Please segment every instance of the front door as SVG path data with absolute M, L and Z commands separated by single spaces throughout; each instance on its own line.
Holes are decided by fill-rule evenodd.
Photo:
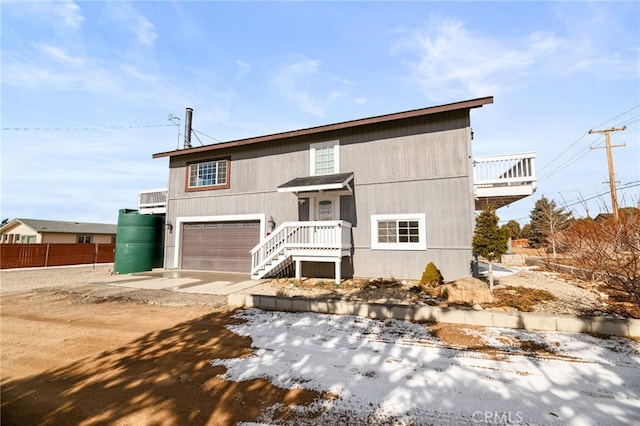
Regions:
M 317 220 L 322 221 L 333 220 L 333 214 L 334 208 L 332 200 L 320 200 L 317 204 L 317 212 L 316 216 Z
M 313 200 L 313 214 L 310 219 L 313 221 L 318 221 L 339 220 L 339 197 L 335 196 L 326 196 L 322 197 L 315 197 Z
M 339 197 L 328 197 L 318 197 L 314 199 L 313 208 L 314 206 L 312 221 L 330 221 L 339 219 Z M 331 227 L 325 227 L 320 224 L 316 224 L 319 225 L 313 228 L 313 234 L 312 238 L 314 243 L 323 246 L 336 244 L 335 228 Z

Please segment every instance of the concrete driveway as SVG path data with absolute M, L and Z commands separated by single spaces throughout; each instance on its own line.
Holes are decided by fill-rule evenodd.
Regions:
M 238 292 L 265 282 L 267 280 L 250 280 L 250 274 L 207 271 L 169 270 L 162 270 L 121 275 L 115 275 L 106 280 L 100 282 L 102 284 L 132 288 L 159 290 L 167 290 L 186 293 L 224 295 Z

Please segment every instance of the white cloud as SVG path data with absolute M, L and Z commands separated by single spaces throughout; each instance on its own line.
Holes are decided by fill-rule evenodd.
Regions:
M 48 31 L 49 35 L 66 33 L 80 29 L 85 19 L 81 12 L 80 6 L 74 0 L 43 0 L 35 1 L 13 0 L 0 0 L 1 5 L 3 25 L 8 21 L 20 22 L 21 21 L 27 21 L 29 26 Z
M 32 52 L 11 52 L 3 63 L 3 83 L 32 90 L 36 90 L 45 88 L 51 90 L 66 90 L 81 89 L 100 94 L 109 94 L 113 95 L 125 92 L 122 82 L 119 77 L 99 62 L 89 57 L 74 56 L 60 47 L 49 44 L 38 44 Z M 40 57 L 31 53 L 41 53 Z
M 608 2 L 581 2 L 582 7 L 575 8 L 571 3 L 553 3 L 554 18 L 562 29 L 567 41 L 563 55 L 558 57 L 558 68 L 573 73 L 579 72 L 588 73 L 606 79 L 631 77 L 636 80 L 640 69 L 638 59 L 640 55 L 638 16 L 637 2 L 617 2 L 614 9 Z
M 318 101 L 304 89 L 300 87 L 300 81 L 314 75 L 317 71 L 321 63 L 317 60 L 313 60 L 304 58 L 298 60 L 282 67 L 273 80 L 273 85 L 285 99 L 293 103 L 302 110 L 313 115 L 320 116 L 324 116 L 324 109 Z
M 237 68 L 236 78 L 240 79 L 244 77 L 250 72 L 251 68 L 252 68 L 250 64 L 244 61 L 240 60 L 235 61 Z
M 558 49 L 562 41 L 550 34 L 538 33 L 533 34 L 521 41 L 497 39 L 470 31 L 460 21 L 453 19 L 443 19 L 432 17 L 427 28 L 413 33 L 408 39 L 402 41 L 395 46 L 391 53 L 400 54 L 408 51 L 411 58 L 409 63 L 414 73 L 413 78 L 429 98 L 436 100 L 453 97 L 482 96 L 498 93 L 504 85 L 518 76 L 526 75 L 530 67 Z
M 144 82 L 151 84 L 157 84 L 159 79 L 157 75 L 150 73 L 140 69 L 136 66 L 129 64 L 122 64 L 120 68 L 129 76 L 139 81 Z
M 65 0 L 63 1 L 47 1 L 27 2 L 19 1 L 13 2 L 11 1 L 4 4 L 19 4 L 22 13 L 48 18 L 52 23 L 70 28 L 79 28 L 84 20 L 80 11 L 80 7 L 74 0 Z
M 119 61 L 117 57 L 113 57 L 108 61 L 93 56 L 76 53 L 52 43 L 34 43 L 31 50 L 3 51 L 3 85 L 16 87 L 34 92 L 45 90 L 49 92 L 78 92 L 88 99 L 96 95 L 122 103 L 126 102 L 132 105 L 153 105 L 157 107 L 167 107 L 171 111 L 176 105 L 185 106 L 189 101 L 204 95 L 209 89 L 190 90 L 175 82 L 173 78 L 154 69 L 153 64 L 138 60 L 136 64 Z
M 84 17 L 80 13 L 80 7 L 73 1 L 66 1 L 61 4 L 56 5 L 60 7 L 57 14 L 62 20 L 66 26 L 76 28 L 80 27 L 81 23 L 84 21 Z
M 331 101 L 334 101 L 346 98 L 347 96 L 347 92 L 343 91 L 333 91 L 329 93 L 329 96 L 328 96 Z
M 323 70 L 321 61 L 304 57 L 298 57 L 291 62 L 282 66 L 278 71 L 272 81 L 272 85 L 279 95 L 302 111 L 316 116 L 323 117 L 330 106 L 348 97 L 350 92 L 344 88 L 355 85 L 348 79 L 334 75 Z
M 77 56 L 72 55 L 62 48 L 57 46 L 52 45 L 48 43 L 39 43 L 35 45 L 35 49 L 56 60 L 56 61 L 65 65 L 74 66 L 80 66 L 84 64 L 84 58 Z
M 612 52 L 602 48 L 598 38 L 583 36 L 584 32 L 571 31 L 561 27 L 557 29 L 558 34 L 544 31 L 534 31 L 517 38 L 498 37 L 470 29 L 457 19 L 432 16 L 427 26 L 411 33 L 392 47 L 390 54 L 404 58 L 411 71 L 410 83 L 418 86 L 430 99 L 435 100 L 464 97 L 493 95 L 509 90 L 526 77 L 542 73 L 550 77 L 567 77 L 575 73 L 583 72 L 610 78 L 612 74 L 622 75 L 637 71 L 637 47 L 629 49 L 622 47 L 617 51 Z M 589 32 L 598 32 L 594 27 Z M 607 70 L 608 76 L 602 70 Z
M 154 24 L 136 10 L 131 4 L 123 2 L 110 2 L 108 8 L 111 18 L 125 25 L 127 29 L 133 33 L 138 43 L 151 48 L 154 44 L 155 40 L 158 36 L 155 30 Z

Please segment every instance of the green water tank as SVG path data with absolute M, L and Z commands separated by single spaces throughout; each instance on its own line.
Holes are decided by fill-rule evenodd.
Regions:
M 114 272 L 120 274 L 148 271 L 163 266 L 164 241 L 164 216 L 154 215 L 142 215 L 136 210 L 120 209 L 118 219 L 114 267 Z

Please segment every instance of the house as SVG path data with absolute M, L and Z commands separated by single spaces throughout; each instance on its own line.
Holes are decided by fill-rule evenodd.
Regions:
M 3 225 L 0 229 L 0 243 L 111 243 L 115 243 L 117 226 L 112 224 L 75 222 L 44 220 L 16 218 Z
M 619 217 L 626 216 L 631 217 L 639 212 L 640 208 L 632 207 L 623 207 L 618 209 Z M 593 219 L 599 222 L 614 219 L 614 213 L 600 213 Z
M 342 277 L 378 277 L 419 278 L 427 263 L 434 262 L 448 281 L 470 275 L 473 256 L 471 246 L 476 210 L 490 202 L 497 208 L 531 194 L 535 190 L 534 153 L 501 156 L 473 160 L 471 149 L 473 135 L 470 119 L 471 110 L 494 102 L 492 96 L 443 105 L 209 145 L 156 153 L 153 158 L 169 158 L 169 186 L 164 195 L 166 202 L 165 268 L 246 272 L 254 278 L 274 276 L 295 276 L 334 277 L 338 283 Z

